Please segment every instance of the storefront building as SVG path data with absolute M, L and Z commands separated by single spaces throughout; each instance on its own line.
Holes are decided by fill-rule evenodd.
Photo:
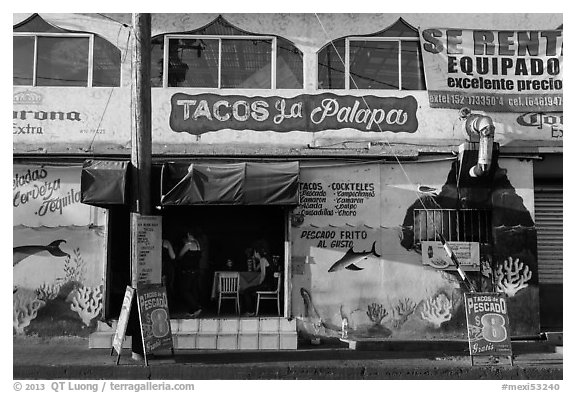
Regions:
M 190 320 L 177 293 L 170 301 L 176 348 L 295 349 L 298 340 L 363 339 L 434 340 L 467 338 L 462 282 L 441 248 L 440 234 L 451 243 L 476 290 L 505 292 L 513 337 L 535 336 L 544 331 L 562 331 L 562 14 L 480 14 L 473 21 L 456 14 L 261 14 L 152 14 L 152 195 L 154 214 L 162 217 L 162 235 L 180 249 L 185 234 L 193 227 L 201 228 L 208 252 L 199 281 L 203 314 Z M 14 16 L 13 158 L 14 162 L 14 334 L 89 336 L 92 347 L 109 347 L 113 330 L 101 321 L 117 320 L 125 287 L 130 283 L 130 239 L 131 65 L 130 15 L 18 14 Z M 262 301 L 259 316 L 239 316 L 232 302 L 226 302 L 218 314 L 216 278 L 222 270 L 240 271 L 244 287 L 258 275 L 250 269 L 249 250 L 263 246 L 279 279 L 279 301 Z

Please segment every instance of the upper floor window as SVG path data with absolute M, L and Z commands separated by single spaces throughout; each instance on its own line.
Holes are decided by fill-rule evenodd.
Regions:
M 418 32 L 400 18 L 396 23 L 382 31 L 371 35 L 341 38 L 333 41 L 318 52 L 318 89 L 340 89 L 425 90 L 425 84 Z
M 72 86 L 95 87 L 111 87 L 120 85 L 120 65 L 121 61 L 120 50 L 104 39 L 91 33 L 72 33 L 48 24 L 37 14 L 13 28 L 13 86 Z
M 286 39 L 274 36 L 253 35 L 238 29 L 231 25 L 220 16 L 215 21 L 200 29 L 183 34 L 168 34 L 152 38 L 152 56 L 151 74 L 153 87 L 227 88 L 250 89 L 301 89 L 303 85 L 303 68 L 302 53 Z

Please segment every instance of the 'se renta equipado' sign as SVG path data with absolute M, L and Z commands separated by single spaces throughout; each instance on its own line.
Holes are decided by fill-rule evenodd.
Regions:
M 504 294 L 496 293 L 465 293 L 465 307 L 468 330 L 469 347 L 471 356 L 488 356 L 492 355 L 501 356 L 511 356 L 512 352 L 509 331 L 509 323 L 507 303 Z
M 432 28 L 421 31 L 421 43 L 430 107 L 459 109 L 465 106 L 473 109 L 497 112 L 560 112 L 563 107 L 563 30 L 523 31 L 501 30 L 503 31 Z

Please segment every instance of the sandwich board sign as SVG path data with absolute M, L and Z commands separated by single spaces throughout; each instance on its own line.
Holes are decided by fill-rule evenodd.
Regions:
M 151 353 L 155 351 L 166 350 L 173 350 L 173 344 L 167 298 L 166 288 L 159 285 L 154 285 L 137 290 L 138 306 L 140 321 L 140 325 L 144 346 L 144 353 Z
M 121 310 L 120 316 L 117 323 L 117 327 L 115 333 L 113 337 L 112 346 L 112 355 L 115 349 L 118 355 L 116 363 L 117 365 L 119 362 L 122 346 L 124 340 L 129 317 L 131 310 L 132 304 L 134 297 L 134 288 L 127 286 Z
M 122 307 L 115 334 L 113 338 L 113 345 L 112 354 L 115 349 L 118 355 L 116 364 L 119 363 L 123 341 L 125 337 L 126 329 L 133 302 L 136 296 L 137 301 L 138 317 L 138 321 L 141 333 L 144 351 L 144 356 L 145 364 L 148 365 L 148 360 L 147 355 L 156 352 L 169 349 L 173 356 L 174 352 L 167 298 L 166 287 L 159 285 L 152 285 L 137 289 L 127 286 Z
M 472 365 L 474 365 L 474 358 L 481 356 L 505 356 L 509 358 L 512 365 L 512 350 L 511 345 L 508 312 L 505 295 L 501 293 L 479 292 L 464 293 L 465 301 L 466 320 L 467 322 L 469 347 Z

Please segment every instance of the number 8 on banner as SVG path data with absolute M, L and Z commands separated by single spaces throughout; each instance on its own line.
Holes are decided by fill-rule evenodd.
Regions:
M 156 309 L 150 315 L 152 323 L 152 332 L 153 336 L 157 338 L 161 338 L 165 336 L 169 333 L 169 328 L 170 328 L 168 320 L 168 316 L 165 309 Z
M 485 339 L 490 342 L 501 342 L 507 339 L 507 331 L 505 327 L 505 320 L 503 316 L 499 314 L 489 313 L 481 316 L 482 330 L 482 334 Z

